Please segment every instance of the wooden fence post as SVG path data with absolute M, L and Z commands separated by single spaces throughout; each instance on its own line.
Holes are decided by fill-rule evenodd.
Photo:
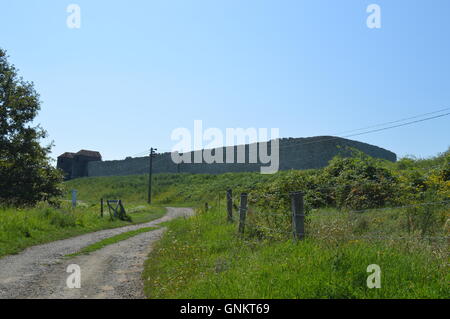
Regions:
M 122 206 L 121 200 L 118 200 L 118 202 L 116 208 L 116 217 L 120 218 L 120 210 Z
M 100 209 L 101 217 L 103 217 L 104 207 L 103 202 L 103 198 L 101 198 L 100 203 Z
M 228 217 L 227 215 L 228 222 L 232 222 L 233 220 L 233 215 L 232 208 L 233 210 L 232 203 L 232 189 L 228 189 L 227 192 L 227 209 Z
M 305 235 L 304 220 L 305 219 L 304 208 L 303 193 L 299 192 L 291 192 L 292 216 L 292 221 L 293 235 L 295 240 L 303 240 Z
M 239 210 L 240 214 L 239 231 L 239 233 L 243 234 L 244 232 L 246 215 L 247 213 L 247 193 L 241 193 L 240 200 L 240 206 Z

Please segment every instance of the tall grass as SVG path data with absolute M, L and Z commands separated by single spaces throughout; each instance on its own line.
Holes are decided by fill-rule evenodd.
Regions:
M 201 212 L 189 219 L 176 220 L 169 223 L 169 229 L 148 258 L 143 275 L 146 295 L 150 298 L 450 298 L 450 293 L 448 285 L 449 274 L 445 259 L 434 256 L 431 250 L 410 249 L 397 241 L 392 242 L 364 240 L 351 240 L 336 242 L 325 241 L 319 238 L 310 238 L 301 242 L 294 242 L 289 239 L 282 240 L 262 239 L 246 235 L 242 237 L 237 235 L 236 225 L 225 222 L 225 211 L 214 209 L 207 212 Z M 372 264 L 380 265 L 382 273 L 382 288 L 369 289 L 366 283 L 368 275 L 367 266 Z M 319 225 L 329 222 L 315 220 Z
M 70 237 L 98 230 L 123 226 L 131 224 L 132 223 L 118 220 L 111 221 L 107 213 L 102 218 L 97 207 L 78 207 L 74 209 L 67 204 L 63 204 L 61 208 L 56 208 L 45 204 L 41 204 L 33 208 L 0 208 L 0 257 L 6 255 L 16 253 L 22 250 L 26 247 L 51 241 Z M 140 211 L 130 214 L 134 223 L 142 223 L 162 216 L 165 210 L 160 207 L 144 207 Z
M 262 175 L 258 173 L 229 173 L 217 175 L 201 174 L 190 174 L 186 173 L 176 174 L 155 174 L 153 178 L 153 198 L 155 203 L 162 204 L 172 204 L 177 203 L 190 204 L 194 204 L 201 200 L 217 201 L 219 195 L 223 196 L 227 188 L 233 188 L 235 192 L 244 191 L 254 188 L 256 184 L 266 182 L 272 177 L 268 175 Z M 133 175 L 129 176 L 115 176 L 82 178 L 69 181 L 64 185 L 67 191 L 67 199 L 69 199 L 69 189 L 77 189 L 79 198 L 90 203 L 98 203 L 100 198 L 115 199 L 122 199 L 125 204 L 137 204 L 147 202 L 148 182 L 148 175 Z M 280 174 L 285 174 L 285 172 L 280 172 Z

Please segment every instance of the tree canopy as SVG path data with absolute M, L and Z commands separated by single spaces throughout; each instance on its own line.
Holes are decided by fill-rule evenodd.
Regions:
M 33 126 L 32 122 L 40 109 L 41 102 L 32 82 L 25 81 L 18 75 L 18 71 L 15 66 L 9 63 L 6 51 L 0 48 L 0 203 L 10 205 L 32 205 L 40 201 L 50 201 L 61 194 L 61 186 L 62 176 L 59 170 L 53 167 L 49 155 L 52 145 L 41 146 L 39 141 L 47 135 L 46 131 L 38 125 Z

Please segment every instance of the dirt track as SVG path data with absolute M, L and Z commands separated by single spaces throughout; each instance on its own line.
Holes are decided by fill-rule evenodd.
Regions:
M 148 223 L 123 227 L 109 230 L 104 230 L 72 238 L 31 247 L 16 255 L 6 256 L 0 260 L 0 298 L 140 298 L 144 298 L 141 274 L 146 256 L 150 252 L 152 244 L 159 239 L 165 229 L 160 229 L 144 233 L 105 247 L 88 255 L 83 255 L 68 259 L 62 257 L 66 255 L 77 252 L 82 248 L 103 239 L 138 228 L 155 226 L 162 222 L 181 216 L 189 216 L 194 212 L 190 208 L 167 208 L 167 214 L 161 218 Z M 81 269 L 81 288 L 67 288 L 66 281 L 70 274 L 66 272 L 67 266 L 71 264 L 78 264 Z

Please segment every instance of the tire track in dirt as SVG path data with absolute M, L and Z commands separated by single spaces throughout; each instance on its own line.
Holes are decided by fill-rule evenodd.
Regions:
M 125 232 L 141 228 L 154 226 L 177 217 L 193 215 L 193 210 L 189 208 L 176 208 L 168 207 L 166 215 L 159 219 L 147 223 L 100 231 L 42 245 L 30 247 L 16 255 L 11 255 L 0 259 L 0 298 L 68 298 L 72 299 L 83 298 L 144 298 L 141 276 L 144 261 L 151 249 L 153 243 L 159 239 L 164 231 L 163 228 L 141 234 L 105 247 L 86 255 L 82 255 L 69 259 L 62 258 L 66 255 L 77 252 L 82 248 L 103 239 Z M 78 264 L 81 269 L 81 289 L 67 289 L 66 281 L 69 274 L 66 270 L 69 264 Z

